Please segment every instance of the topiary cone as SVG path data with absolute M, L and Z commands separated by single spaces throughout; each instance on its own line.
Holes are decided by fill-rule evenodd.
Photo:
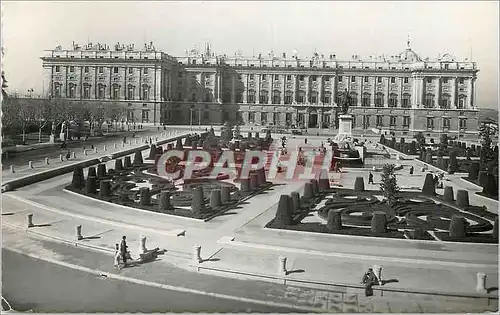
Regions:
M 472 181 L 474 181 L 477 179 L 479 172 L 479 163 L 475 162 L 472 162 L 469 167 L 468 179 Z
M 482 193 L 489 196 L 497 196 L 498 194 L 497 184 L 495 178 L 493 174 L 488 173 L 487 172 L 486 177 L 485 185 L 484 185 Z
M 95 176 L 88 176 L 86 181 L 85 192 L 88 194 L 95 194 L 96 192 L 97 180 Z
M 292 204 L 293 208 L 294 211 L 298 211 L 300 208 L 300 196 L 298 192 L 292 192 L 291 195 Z
M 98 164 L 97 169 L 97 178 L 100 179 L 104 178 L 106 175 L 106 165 L 104 164 Z
M 145 206 L 149 206 L 151 202 L 151 197 L 149 188 L 145 187 L 141 187 L 139 190 L 140 196 L 140 205 Z
M 160 196 L 159 204 L 158 205 L 158 209 L 160 212 L 165 211 L 171 210 L 172 208 L 172 206 L 170 200 L 171 194 L 170 196 L 170 191 L 161 191 Z
M 243 178 L 240 180 L 241 186 L 241 191 L 244 192 L 249 192 L 251 190 L 250 185 L 250 178 Z
M 230 191 L 230 187 L 228 186 L 222 186 L 221 191 L 221 201 L 223 204 L 227 203 L 231 200 Z
M 149 160 L 153 160 L 155 157 L 157 150 L 156 145 L 152 144 L 151 143 L 150 150 L 148 158 Z
M 100 181 L 100 187 L 99 196 L 102 197 L 106 197 L 110 196 L 111 186 L 111 182 L 108 180 L 104 180 Z
M 143 164 L 142 152 L 139 150 L 137 150 L 134 155 L 134 160 L 133 165 L 135 166 L 139 166 Z
M 435 183 L 433 175 L 429 173 L 427 173 L 425 179 L 422 190 L 422 193 L 428 195 L 432 196 L 436 195 L 435 187 Z
M 457 190 L 457 193 L 456 204 L 460 207 L 464 208 L 469 206 L 469 198 L 468 191 L 464 190 Z
M 453 215 L 450 222 L 449 229 L 449 236 L 455 238 L 462 238 L 466 236 L 467 222 L 464 217 L 456 215 Z
M 363 177 L 356 177 L 354 185 L 354 190 L 357 191 L 364 191 L 365 189 L 364 181 Z
M 123 166 L 122 161 L 121 159 L 116 159 L 115 162 L 115 170 L 117 171 L 121 171 L 123 170 Z
M 266 174 L 264 168 L 260 168 L 262 169 L 257 170 L 258 180 L 258 185 L 261 186 L 265 185 L 267 181 L 266 180 Z
M 303 196 L 305 200 L 309 200 L 314 197 L 312 184 L 310 183 L 305 183 L 304 188 L 304 194 Z
M 80 189 L 85 185 L 83 169 L 79 166 L 76 166 L 73 173 L 73 176 L 71 185 L 73 188 Z
M 326 170 L 322 170 L 318 181 L 319 189 L 322 192 L 329 191 L 330 189 L 330 184 L 329 180 L 328 173 Z
M 255 173 L 251 173 L 250 176 L 250 188 L 251 190 L 255 190 L 259 188 L 258 181 L 258 175 Z
M 371 228 L 371 232 L 376 233 L 385 233 L 387 229 L 387 217 L 385 212 L 380 211 L 376 211 L 372 213 Z
M 484 188 L 486 184 L 487 178 L 487 171 L 479 171 L 477 181 L 478 185 Z
M 183 148 L 182 140 L 181 139 L 177 139 L 176 145 L 175 148 L 179 150 L 182 150 Z
M 125 156 L 124 159 L 124 168 L 130 168 L 132 165 L 131 161 L 131 157 L 129 156 Z
M 335 210 L 331 210 L 328 212 L 327 229 L 330 232 L 341 230 L 343 228 L 342 224 L 341 211 Z
M 92 166 L 88 168 L 87 178 L 90 177 L 94 177 L 98 176 L 96 174 L 96 168 L 93 166 Z
M 292 223 L 292 217 L 291 212 L 289 208 L 290 204 L 289 198 L 291 198 L 287 195 L 281 195 L 279 200 L 278 207 L 275 218 L 275 224 L 279 226 L 287 225 L 291 225 Z
M 446 186 L 444 189 L 443 200 L 447 202 L 453 202 L 454 200 L 454 196 L 453 187 L 451 186 Z
M 205 207 L 205 203 L 203 190 L 204 189 L 200 186 L 193 188 L 192 194 L 193 192 L 193 197 L 192 202 L 191 211 L 195 213 L 200 213 Z
M 221 206 L 222 202 L 221 201 L 221 190 L 219 189 L 213 189 L 211 192 L 210 203 L 210 207 L 213 208 L 217 208 L 217 207 Z
M 318 181 L 315 179 L 311 179 L 310 182 L 312 186 L 313 196 L 317 196 L 319 192 L 319 188 Z

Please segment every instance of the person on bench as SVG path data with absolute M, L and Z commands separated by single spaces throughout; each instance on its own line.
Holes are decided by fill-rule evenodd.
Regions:
M 378 281 L 376 276 L 374 273 L 372 268 L 368 268 L 368 270 L 364 275 L 362 281 L 363 284 L 365 284 L 365 296 L 371 296 L 373 295 L 373 291 L 372 286 L 378 284 Z

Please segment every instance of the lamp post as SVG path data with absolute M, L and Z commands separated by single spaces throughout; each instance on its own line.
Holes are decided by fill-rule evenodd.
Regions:
M 199 125 L 200 130 L 201 128 L 201 108 L 199 108 L 198 112 L 199 111 L 198 119 Z

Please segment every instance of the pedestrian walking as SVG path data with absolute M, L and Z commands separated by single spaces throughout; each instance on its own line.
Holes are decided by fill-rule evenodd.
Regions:
M 120 268 L 119 262 L 121 254 L 120 252 L 119 243 L 115 244 L 115 248 L 114 261 L 114 267 L 116 268 Z
M 370 171 L 369 174 L 368 184 L 374 184 L 373 177 L 373 175 Z
M 307 144 L 307 138 L 305 138 L 304 141 L 305 144 Z
M 378 282 L 372 268 L 368 268 L 368 270 L 364 275 L 362 281 L 362 282 L 365 286 L 365 296 L 373 296 L 373 291 L 372 286 L 378 283 Z
M 119 250 L 121 255 L 124 267 L 126 267 L 127 263 L 127 258 L 128 252 L 127 248 L 128 248 L 126 241 L 126 236 L 123 236 L 121 241 Z
M 414 171 L 414 167 L 412 166 L 411 165 L 409 172 L 410 175 L 413 175 Z

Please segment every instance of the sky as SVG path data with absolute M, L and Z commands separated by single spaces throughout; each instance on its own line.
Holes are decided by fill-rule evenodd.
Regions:
M 82 46 L 90 41 L 104 43 L 112 46 L 116 43 L 135 43 L 135 47 L 142 47 L 145 42 L 153 41 L 156 48 L 175 56 L 183 56 L 186 49 L 203 48 L 208 41 L 215 53 L 232 54 L 240 50 L 245 55 L 266 54 L 272 49 L 279 55 L 297 50 L 300 56 L 310 56 L 316 51 L 323 55 L 336 54 L 338 59 L 350 59 L 353 54 L 364 56 L 381 54 L 394 55 L 404 50 L 409 35 L 412 49 L 422 57 L 436 58 L 439 53 L 450 53 L 460 59 L 467 57 L 477 62 L 479 70 L 477 82 L 477 103 L 480 107 L 498 108 L 499 80 L 499 1 L 463 1 L 417 1 L 371 2 L 355 1 L 348 2 L 332 1 L 275 1 L 202 1 L 155 2 L 113 1 L 50 2 L 36 1 L 2 1 L 2 45 L 4 52 L 3 68 L 11 91 L 23 93 L 32 88 L 35 94 L 41 94 L 43 83 L 41 56 L 45 50 L 61 45 L 69 49 L 74 41 Z

